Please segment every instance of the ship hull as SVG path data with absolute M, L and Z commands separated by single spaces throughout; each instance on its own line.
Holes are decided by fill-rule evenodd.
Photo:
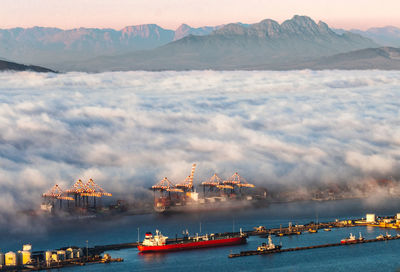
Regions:
M 231 237 L 233 238 L 228 238 L 212 240 L 205 241 L 191 242 L 180 243 L 170 244 L 159 246 L 147 246 L 139 245 L 138 248 L 139 251 L 144 253 L 147 252 L 163 252 L 174 251 L 185 250 L 205 248 L 212 247 L 226 246 L 237 245 L 246 243 L 246 237 Z

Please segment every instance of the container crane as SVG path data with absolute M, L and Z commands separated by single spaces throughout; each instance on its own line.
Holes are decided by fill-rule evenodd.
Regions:
M 112 194 L 107 192 L 101 187 L 92 180 L 94 179 L 89 179 L 89 181 L 84 185 L 85 189 L 84 192 L 81 193 L 81 197 L 82 196 L 86 197 L 87 203 L 86 203 L 88 207 L 89 203 L 89 197 L 93 197 L 93 205 L 95 209 L 96 207 L 96 198 L 100 198 L 104 196 L 112 196 Z
M 255 185 L 248 183 L 245 178 L 241 177 L 238 173 L 239 172 L 235 172 L 230 178 L 224 181 L 223 180 L 223 185 L 229 186 L 232 187 L 228 189 L 232 189 L 231 190 L 231 194 L 235 193 L 234 192 L 235 187 L 239 188 L 239 193 L 241 193 L 241 188 L 243 187 L 250 188 L 254 188 L 255 186 Z
M 178 188 L 170 181 L 169 181 L 167 177 L 164 177 L 161 181 L 151 187 L 154 193 L 154 207 L 156 211 L 162 212 L 166 210 L 171 204 L 171 192 L 174 193 L 183 193 L 183 190 Z M 156 191 L 160 192 L 160 194 L 158 198 L 156 196 Z
M 85 185 L 80 178 L 79 180 L 74 183 L 71 188 L 67 190 L 67 192 L 68 194 L 73 196 L 75 200 L 75 207 L 81 206 L 81 203 L 83 207 L 85 202 L 85 197 L 81 194 L 86 193 L 86 189 Z
M 215 188 L 220 189 L 220 187 L 223 181 L 215 172 L 214 175 L 206 181 L 202 182 L 201 186 L 203 186 L 203 192 L 204 198 L 206 193 L 206 189 L 207 187 L 209 192 L 214 191 Z
M 192 167 L 191 174 L 185 179 L 183 183 L 179 184 L 176 184 L 176 187 L 183 190 L 184 192 L 188 192 L 192 191 L 193 193 L 194 189 L 193 184 L 193 179 L 196 166 L 196 164 L 193 164 Z
M 42 195 L 43 198 L 46 199 L 52 203 L 52 204 L 54 208 L 55 201 L 58 200 L 59 200 L 60 208 L 62 208 L 62 200 L 72 201 L 75 200 L 71 197 L 67 196 L 65 192 L 62 190 L 58 184 L 55 184 L 51 189 Z
M 167 192 L 183 192 L 183 190 L 178 188 L 170 181 L 169 181 L 167 177 L 164 177 L 162 180 L 155 185 L 154 185 L 150 188 L 154 191 Z

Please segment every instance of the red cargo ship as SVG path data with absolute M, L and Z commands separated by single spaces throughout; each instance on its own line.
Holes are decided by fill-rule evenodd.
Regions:
M 154 236 L 150 232 L 146 233 L 144 241 L 138 245 L 139 252 L 157 252 L 174 251 L 183 250 L 204 248 L 211 247 L 226 246 L 243 244 L 247 242 L 247 235 L 241 232 L 238 234 L 220 234 L 216 235 L 214 234 L 199 236 L 195 236 L 191 237 L 187 236 L 177 239 L 168 239 L 168 237 L 164 236 L 157 230 Z

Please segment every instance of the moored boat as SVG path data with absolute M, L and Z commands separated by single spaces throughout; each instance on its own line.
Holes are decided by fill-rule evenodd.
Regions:
M 256 249 L 258 250 L 256 251 L 265 252 L 272 251 L 276 251 L 281 249 L 281 245 L 277 245 L 273 244 L 271 236 L 269 234 L 268 239 L 268 244 L 264 243 Z
M 342 239 L 341 242 L 342 244 L 351 243 L 356 243 L 357 241 L 356 236 L 351 233 L 350 232 L 350 236 L 347 238 Z
M 174 251 L 194 249 L 223 246 L 227 246 L 243 244 L 247 242 L 247 235 L 240 230 L 240 233 L 228 234 L 213 234 L 200 236 L 198 235 L 190 237 L 187 235 L 182 238 L 170 239 L 166 236 L 162 235 L 157 229 L 155 235 L 149 232 L 146 233 L 144 241 L 138 245 L 138 250 L 141 252 L 159 252 Z

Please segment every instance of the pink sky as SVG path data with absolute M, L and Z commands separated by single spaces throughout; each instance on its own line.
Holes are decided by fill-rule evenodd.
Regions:
M 80 27 L 89 27 L 121 29 L 125 26 L 154 23 L 166 28 L 175 29 L 183 22 L 195 27 L 206 25 L 218 25 L 233 22 L 254 23 L 266 18 L 274 19 L 280 22 L 291 17 L 296 14 L 310 16 L 316 21 L 321 20 L 327 23 L 332 27 L 349 29 L 353 28 L 366 29 L 370 27 L 377 27 L 391 25 L 400 27 L 400 0 L 300 0 L 232 0 L 1 0 L 0 13 L 0 28 L 43 26 L 52 27 L 57 27 L 65 29 Z

